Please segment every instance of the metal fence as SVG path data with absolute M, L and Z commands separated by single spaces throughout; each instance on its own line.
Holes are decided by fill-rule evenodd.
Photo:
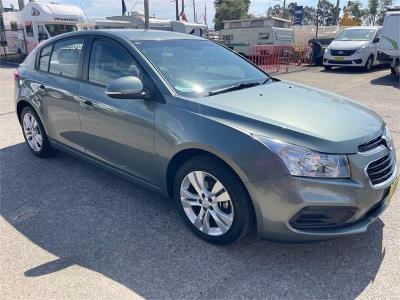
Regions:
M 263 70 L 270 72 L 289 72 L 308 68 L 311 66 L 312 58 L 312 46 L 307 44 L 294 44 L 292 45 L 254 45 L 250 47 L 250 52 L 249 59 Z

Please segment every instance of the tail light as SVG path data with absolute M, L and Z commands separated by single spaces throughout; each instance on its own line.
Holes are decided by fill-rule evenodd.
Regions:
M 17 81 L 20 79 L 20 73 L 18 69 L 17 68 L 14 72 L 14 80 Z

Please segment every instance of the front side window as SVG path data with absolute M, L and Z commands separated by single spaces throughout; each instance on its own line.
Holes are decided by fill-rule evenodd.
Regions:
M 55 43 L 53 51 L 51 55 L 50 66 L 49 71 L 52 73 L 65 76 L 74 78 L 78 76 L 78 72 L 80 59 L 82 54 L 82 50 L 84 42 L 84 38 L 74 38 L 65 40 Z
M 77 26 L 73 25 L 57 24 L 46 24 L 45 26 L 47 30 L 51 37 L 53 37 L 64 33 L 76 31 L 78 30 Z
M 26 21 L 25 24 L 25 28 L 27 36 L 34 36 L 32 22 L 30 21 Z
M 375 29 L 347 29 L 349 30 L 345 30 L 341 33 L 334 39 L 337 41 L 370 41 L 373 37 L 376 31 Z
M 39 59 L 39 70 L 46 72 L 48 71 L 49 67 L 50 57 L 52 48 L 52 44 L 48 46 L 44 47 L 41 52 Z
M 205 96 L 209 92 L 244 83 L 254 82 L 261 83 L 265 81 L 268 77 L 267 75 L 242 58 L 221 46 L 206 40 L 166 40 L 162 41 L 138 41 L 134 43 L 143 53 L 157 68 L 164 77 L 180 96 L 199 97 Z
M 89 81 L 95 83 L 106 86 L 114 80 L 126 76 L 135 76 L 139 78 L 143 81 L 143 73 L 133 57 L 121 46 L 113 42 L 104 39 L 94 40 L 90 57 L 89 68 Z

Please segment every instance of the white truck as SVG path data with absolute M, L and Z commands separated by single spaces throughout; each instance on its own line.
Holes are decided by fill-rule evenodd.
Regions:
M 77 24 L 84 22 L 84 14 L 81 8 L 75 6 L 50 3 L 41 3 L 29 2 L 21 11 L 4 12 L 3 18 L 5 29 L 5 34 L 7 45 L 9 52 L 13 52 L 25 55 L 29 54 L 41 41 L 60 34 L 78 30 Z
M 294 43 L 294 30 L 288 27 L 291 25 L 289 20 L 272 17 L 262 17 L 260 18 L 256 18 L 224 21 L 224 28 L 220 32 L 225 45 L 239 53 L 245 56 L 250 56 L 250 45 L 290 45 Z
M 393 74 L 400 75 L 400 7 L 396 7 L 388 10 L 385 16 L 381 38 L 380 39 L 378 48 L 380 53 L 381 53 L 388 58 L 385 60 L 390 60 L 390 67 Z

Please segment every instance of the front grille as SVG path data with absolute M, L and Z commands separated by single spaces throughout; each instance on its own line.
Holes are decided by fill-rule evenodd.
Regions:
M 389 179 L 392 175 L 394 171 L 395 166 L 395 162 L 393 162 L 392 155 L 391 151 L 390 153 L 383 157 L 369 164 L 367 168 L 367 173 L 369 177 L 372 184 L 375 185 L 383 182 Z
M 380 145 L 385 145 L 385 143 L 381 136 L 378 137 L 374 139 L 360 145 L 358 147 L 359 152 L 365 152 L 375 148 L 379 146 Z
M 336 56 L 350 56 L 354 54 L 356 50 L 337 50 L 331 49 L 330 51 L 331 55 Z

